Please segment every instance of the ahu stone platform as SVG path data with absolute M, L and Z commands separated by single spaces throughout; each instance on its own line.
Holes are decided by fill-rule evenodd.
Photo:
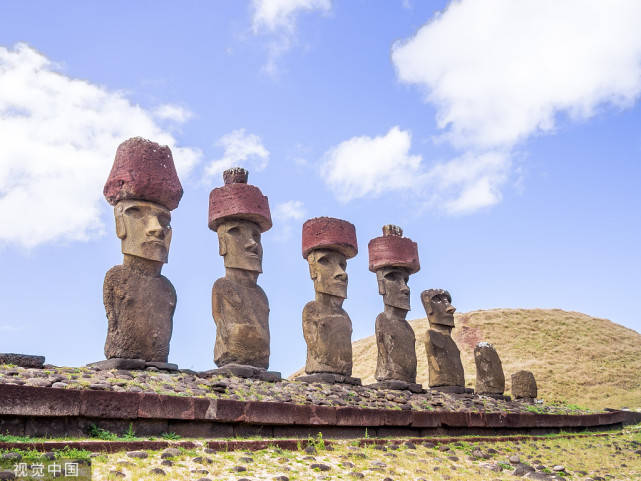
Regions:
M 0 384 L 0 432 L 14 435 L 38 437 L 85 437 L 92 424 L 115 433 L 125 433 L 132 427 L 137 436 L 155 436 L 163 433 L 172 432 L 184 437 L 217 438 L 260 436 L 267 438 L 305 438 L 322 433 L 325 438 L 396 437 L 454 436 L 474 434 L 485 435 L 539 434 L 563 431 L 602 430 L 620 428 L 626 419 L 626 413 L 619 411 L 583 415 L 519 413 L 446 411 L 430 410 L 368 409 L 343 406 L 301 405 L 283 402 L 241 401 L 200 397 L 171 396 L 148 393 L 61 389 L 4 384 Z

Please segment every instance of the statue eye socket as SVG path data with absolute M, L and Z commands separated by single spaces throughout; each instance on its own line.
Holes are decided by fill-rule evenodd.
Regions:
M 162 215 L 158 217 L 158 220 L 161 226 L 165 228 L 170 228 L 170 217 L 169 217 L 165 215 Z
M 127 208 L 124 213 L 127 215 L 137 219 L 141 218 L 143 214 L 140 208 L 135 206 L 134 206 Z
M 226 232 L 236 236 L 239 232 L 239 231 L 238 227 L 232 227 Z
M 327 257 L 320 257 L 322 258 L 318 259 L 318 263 L 324 265 L 328 265 L 329 263 L 329 259 L 328 261 Z

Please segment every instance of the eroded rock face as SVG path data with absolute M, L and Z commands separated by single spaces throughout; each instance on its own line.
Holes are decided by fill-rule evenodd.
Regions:
M 315 300 L 310 302 L 304 307 L 302 315 L 303 332 L 307 347 L 307 357 L 305 370 L 307 374 L 327 373 L 350 376 L 352 371 L 352 348 L 351 341 L 352 327 L 351 320 L 342 307 L 343 302 L 347 295 L 348 277 L 346 271 L 347 258 L 352 257 L 358 253 L 354 226 L 348 222 L 338 219 L 323 217 L 309 220 L 303 225 L 303 257 L 308 261 L 311 278 L 314 282 Z
M 125 255 L 125 263 L 111 268 L 106 274 L 103 286 L 103 298 L 108 320 L 108 330 L 104 352 L 107 359 L 116 358 L 141 359 L 148 361 L 167 362 L 173 326 L 173 316 L 176 305 L 176 292 L 170 281 L 160 274 L 161 263 Z
M 522 370 L 511 375 L 511 388 L 512 396 L 517 399 L 521 399 L 536 398 L 538 393 L 537 390 L 537 386 L 533 372 Z
M 378 381 L 395 380 L 404 381 L 408 383 L 416 383 L 417 362 L 415 348 L 415 335 L 413 330 L 405 319 L 397 318 L 388 318 L 385 312 L 377 316 L 375 327 L 378 353 L 375 377 Z
M 351 376 L 352 370 L 352 346 L 351 342 L 352 328 L 351 320 L 346 311 L 341 308 L 343 299 L 335 296 L 321 295 L 322 299 L 309 302 L 304 308 L 302 316 L 303 332 L 307 347 L 307 354 L 305 370 L 306 374 L 319 373 L 330 373 Z M 327 297 L 334 297 L 334 299 L 327 299 Z
M 177 206 L 183 193 L 169 148 L 141 138 L 137 137 L 123 142 L 118 148 L 112 169 L 103 191 L 109 203 L 113 205 L 117 235 L 121 240 L 121 249 L 124 256 L 123 264 L 114 267 L 107 272 L 103 286 L 103 299 L 108 320 L 108 331 L 104 352 L 108 359 L 137 359 L 149 362 L 167 362 L 176 304 L 176 292 L 169 280 L 161 275 L 162 265 L 167 262 L 172 235 L 170 211 Z
M 460 352 L 455 342 L 449 333 L 440 331 L 435 329 L 428 329 L 425 344 L 428 361 L 429 371 L 429 387 L 454 386 L 459 386 L 463 387 L 465 383 L 463 366 L 460 357 Z
M 383 297 L 384 311 L 377 316 L 375 327 L 378 353 L 375 378 L 379 381 L 401 381 L 411 384 L 416 383 L 416 368 L 415 335 L 412 328 L 405 319 L 410 308 L 410 290 L 408 284 L 409 276 L 420 269 L 417 246 L 411 239 L 404 237 L 401 227 L 391 225 L 383 226 L 383 236 L 372 239 L 368 244 L 369 262 L 369 270 L 376 273 L 379 293 Z
M 453 315 L 456 309 L 451 304 L 451 298 L 450 293 L 442 289 L 430 289 L 422 292 L 421 297 L 428 319 L 430 326 L 426 334 L 425 345 L 429 368 L 429 387 L 453 386 L 464 387 L 465 383 L 463 366 L 460 357 L 460 351 L 451 336 L 451 331 L 454 326 Z
M 212 314 L 217 327 L 213 361 L 221 368 L 227 365 L 241 365 L 267 369 L 269 365 L 270 350 L 269 307 L 267 296 L 257 283 L 257 279 L 262 270 L 262 251 L 261 234 L 272 226 L 268 202 L 257 187 L 247 184 L 247 171 L 240 168 L 233 168 L 222 173 L 225 183 L 223 187 L 213 189 L 210 195 L 209 226 L 218 233 L 219 253 L 224 259 L 225 277 L 217 280 L 212 289 Z
M 475 392 L 479 394 L 503 394 L 505 389 L 505 378 L 501 361 L 494 347 L 490 343 L 482 342 L 475 347 L 474 354 L 476 369 L 476 383 Z

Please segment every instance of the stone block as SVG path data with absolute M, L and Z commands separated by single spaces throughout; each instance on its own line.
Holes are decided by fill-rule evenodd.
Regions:
M 146 361 L 142 359 L 132 359 L 116 358 L 112 358 L 88 364 L 87 363 L 87 367 L 91 367 L 95 368 L 99 370 L 142 370 L 146 368 Z
M 165 396 L 145 393 L 140 395 L 140 402 L 138 407 L 137 416 L 141 418 L 164 419 L 174 419 L 193 420 L 195 416 L 194 398 L 174 396 Z
M 140 395 L 136 393 L 122 393 L 110 391 L 92 391 L 85 390 L 79 391 L 81 402 L 80 416 L 114 419 L 133 419 L 138 417 L 138 412 L 140 399 Z
M 0 390 L 0 415 L 39 416 L 78 416 L 80 413 L 80 391 L 10 385 L 4 384 Z

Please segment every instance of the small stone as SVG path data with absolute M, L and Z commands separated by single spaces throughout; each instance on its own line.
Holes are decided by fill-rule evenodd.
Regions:
M 513 455 L 509 457 L 509 462 L 512 464 L 519 464 L 521 461 L 519 456 L 517 455 Z
M 305 447 L 304 452 L 308 454 L 317 454 L 317 451 L 315 447 L 311 445 L 307 445 L 309 446 Z
M 247 471 L 247 468 L 244 466 L 234 466 L 232 469 L 232 471 L 237 472 L 243 472 Z
M 144 459 L 148 458 L 148 453 L 144 451 L 131 451 L 126 453 L 128 457 L 135 458 Z
M 319 463 L 313 463 L 315 464 L 311 464 L 310 468 L 313 469 L 317 469 L 321 471 L 328 471 L 332 468 L 331 467 L 325 464 Z
M 289 481 L 289 478 L 287 476 L 281 475 L 279 476 L 275 477 L 274 476 L 273 481 Z
M 61 382 L 54 382 L 51 387 L 53 388 L 60 389 L 65 389 L 68 385 L 67 383 Z
M 553 466 L 552 470 L 556 472 L 560 472 L 565 471 L 565 467 L 562 465 L 557 465 Z
M 174 465 L 173 461 L 172 461 L 168 459 L 164 459 L 163 461 L 162 459 L 161 465 L 170 467 Z
M 366 476 L 362 473 L 358 472 L 351 472 L 350 471 L 349 476 L 360 479 L 364 478 Z
M 407 449 L 416 449 L 416 445 L 414 443 L 407 441 L 409 442 L 405 442 L 404 445 Z
M 119 477 L 126 477 L 126 475 L 120 471 L 114 470 L 112 470 L 108 473 L 112 476 Z
M 159 468 L 155 467 L 157 468 L 152 468 L 151 471 L 152 474 L 161 475 L 166 475 L 166 473 L 163 469 Z
M 1 458 L 7 460 L 15 461 L 19 461 L 22 459 L 22 455 L 20 453 L 14 452 L 10 452 L 2 454 Z
M 174 448 L 167 448 L 161 453 L 161 457 L 162 459 L 166 459 L 175 457 L 179 456 L 181 453 L 180 449 Z
M 239 460 L 240 462 L 247 463 L 252 463 L 254 462 L 253 458 L 249 457 L 240 457 Z

